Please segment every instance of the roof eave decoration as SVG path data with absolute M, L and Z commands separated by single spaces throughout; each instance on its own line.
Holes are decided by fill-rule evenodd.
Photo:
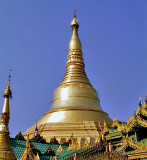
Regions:
M 123 151 L 123 153 L 125 149 L 129 146 L 135 150 L 138 149 L 145 147 L 144 146 L 142 143 L 140 144 L 136 142 L 129 138 L 128 134 L 126 137 L 121 140 L 119 144 L 122 146 L 118 148 L 117 147 L 116 151 Z
M 64 150 L 62 146 L 61 144 L 57 150 L 57 153 L 61 153 L 65 151 Z
M 28 160 L 28 158 L 31 160 L 40 160 L 40 158 L 38 154 L 37 153 L 37 157 L 33 152 L 29 141 L 29 136 L 28 134 L 26 144 L 26 148 L 24 152 L 22 157 L 19 159 L 17 160 Z

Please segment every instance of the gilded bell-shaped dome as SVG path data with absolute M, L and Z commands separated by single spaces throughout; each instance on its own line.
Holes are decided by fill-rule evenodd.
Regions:
M 53 99 L 49 110 L 43 117 L 39 122 L 40 123 L 58 122 L 71 121 L 81 121 L 88 120 L 99 121 L 103 123 L 104 119 L 108 124 L 108 126 L 112 122 L 108 116 L 106 112 L 103 111 L 100 105 L 100 103 L 97 92 L 96 91 L 91 84 L 85 72 L 85 66 L 83 58 L 82 50 L 81 49 L 81 43 L 78 35 L 78 31 L 79 25 L 75 15 L 71 23 L 72 32 L 72 36 L 69 45 L 69 49 L 66 67 L 66 71 L 63 79 L 61 83 L 57 89 L 55 90 Z
M 109 117 L 107 113 L 102 110 L 98 96 L 97 92 L 93 87 L 90 82 L 85 72 L 85 66 L 83 58 L 83 54 L 81 48 L 81 43 L 78 35 L 78 31 L 79 25 L 75 15 L 74 18 L 71 23 L 72 33 L 71 39 L 69 45 L 69 49 L 67 61 L 66 66 L 66 71 L 63 79 L 61 83 L 57 89 L 55 90 L 53 99 L 50 107 L 48 112 L 44 114 L 42 118 L 36 123 L 41 126 L 45 126 L 49 128 L 49 124 L 57 123 L 59 122 L 64 124 L 65 123 L 71 122 L 71 123 L 88 121 L 91 122 L 96 122 L 97 125 L 99 121 L 102 125 L 105 120 L 109 127 L 112 123 L 112 121 Z M 33 132 L 32 128 L 29 128 L 25 134 L 25 135 Z M 44 127 L 43 130 L 47 130 Z M 35 127 L 34 125 L 33 128 Z

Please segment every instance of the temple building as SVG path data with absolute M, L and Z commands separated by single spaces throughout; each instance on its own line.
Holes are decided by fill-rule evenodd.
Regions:
M 9 76 L 8 83 L 3 95 L 4 99 L 4 103 L 1 114 L 0 121 L 0 160 L 146 160 L 147 158 L 147 95 L 143 105 L 140 97 L 140 99 L 138 108 L 132 116 L 125 122 L 118 121 L 115 116 L 113 121 L 109 118 L 108 114 L 102 110 L 96 89 L 94 89 L 86 75 L 84 67 L 85 66 L 82 55 L 81 44 L 78 35 L 78 31 L 79 25 L 74 12 L 74 18 L 71 23 L 72 35 L 69 45 L 68 57 L 66 67 L 66 72 L 62 81 L 58 88 L 55 91 L 51 106 L 48 112 L 43 115 L 43 117 L 23 134 L 21 132 L 13 138 L 9 138 L 9 122 L 10 116 L 9 99 L 13 96 L 10 87 L 10 73 Z
M 104 120 L 109 127 L 113 123 L 106 112 L 104 112 L 100 104 L 100 99 L 99 101 L 98 95 L 96 91 L 91 84 L 85 72 L 85 66 L 83 58 L 82 47 L 78 34 L 79 24 L 74 13 L 74 17 L 71 23 L 72 35 L 71 39 L 69 43 L 69 49 L 66 67 L 66 71 L 63 79 L 61 83 L 54 93 L 54 97 L 51 104 L 49 111 L 43 115 L 43 117 L 37 122 L 39 131 L 41 135 L 45 138 L 48 143 L 54 135 L 59 142 L 63 143 L 69 138 L 73 135 L 80 142 L 87 140 L 92 142 L 95 137 L 99 135 L 100 127 L 99 123 L 103 124 Z M 35 129 L 35 125 L 28 129 L 24 134 L 25 138 L 28 134 L 30 138 L 33 137 Z
M 115 116 L 113 122 L 109 128 L 105 121 L 104 121 L 103 125 L 99 124 L 100 134 L 95 138 L 93 143 L 91 143 L 87 140 L 82 144 L 78 141 L 76 141 L 74 135 L 69 138 L 67 143 L 59 144 L 58 140 L 55 137 L 51 138 L 50 143 L 47 143 L 45 139 L 39 133 L 37 125 L 36 124 L 35 133 L 31 139 L 28 134 L 26 141 L 21 132 L 14 138 L 9 138 L 9 128 L 8 128 L 10 116 L 9 102 L 9 98 L 13 96 L 10 87 L 10 77 L 6 89 L 4 93 L 4 98 L 5 98 L 0 120 L 0 160 L 92 160 L 137 160 L 147 160 L 147 95 L 143 105 L 140 98 L 139 106 L 137 110 L 128 120 L 127 122 L 119 122 Z

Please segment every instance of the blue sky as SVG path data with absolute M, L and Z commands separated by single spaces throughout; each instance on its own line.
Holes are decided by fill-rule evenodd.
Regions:
M 139 97 L 142 97 L 143 103 L 147 92 L 147 0 L 97 0 L 89 1 L 91 0 L 72 1 L 66 0 L 62 1 L 52 0 L 46 0 L 42 1 L 38 0 L 15 0 L 11 1 L 5 0 L 1 0 L 0 3 L 0 96 L 0 109 L 2 110 L 4 100 L 2 96 L 5 87 L 6 89 L 9 67 L 12 71 L 11 85 L 13 97 L 10 103 L 11 114 L 10 127 L 11 136 L 14 137 L 19 131 L 23 132 L 30 127 L 48 111 L 52 100 L 54 91 L 60 83 L 65 73 L 69 41 L 71 37 L 71 32 L 70 23 L 73 18 L 73 11 L 77 8 L 77 18 L 80 25 L 79 32 L 79 36 L 82 43 L 82 48 L 87 76 L 94 87 L 98 92 L 102 107 L 109 115 L 113 119 L 114 115 L 120 120 L 125 121 L 134 113 L 134 109 L 138 108 Z

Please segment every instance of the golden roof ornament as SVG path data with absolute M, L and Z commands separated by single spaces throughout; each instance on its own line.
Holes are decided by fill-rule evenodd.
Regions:
M 139 106 L 142 106 L 142 98 L 140 96 L 139 101 Z
M 57 148 L 57 153 L 65 152 L 64 151 L 64 150 L 61 144 L 60 145 L 58 149 Z
M 116 117 L 114 116 L 113 124 L 110 126 L 113 128 L 117 127 L 117 129 L 120 125 Z
M 98 122 L 99 130 L 102 131 L 102 127 L 100 122 Z
M 108 127 L 105 121 L 104 120 L 104 125 L 103 123 L 104 130 L 108 131 Z
M 22 156 L 19 160 L 27 160 L 29 156 L 29 159 L 32 160 L 40 160 L 40 158 L 38 152 L 36 156 L 32 149 L 29 141 L 29 135 L 27 135 L 26 146 L 26 147 Z

